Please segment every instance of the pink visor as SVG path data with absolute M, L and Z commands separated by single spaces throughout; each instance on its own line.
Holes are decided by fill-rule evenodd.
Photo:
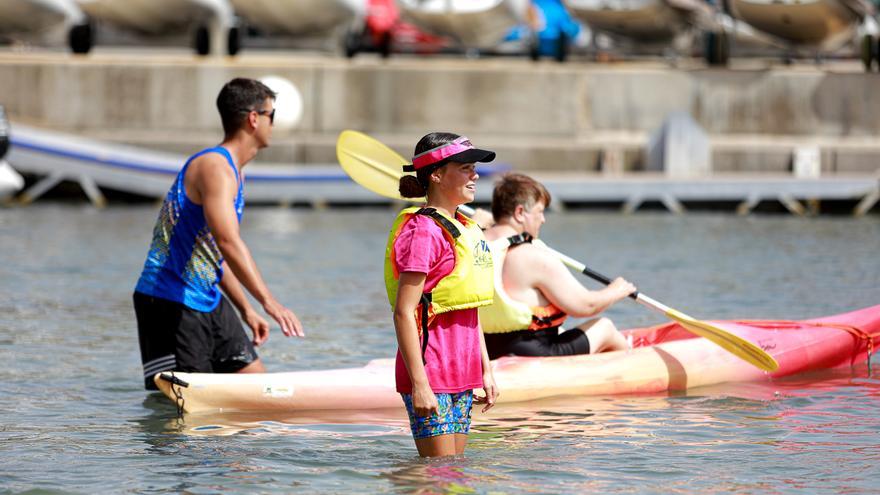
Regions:
M 404 165 L 402 169 L 406 172 L 412 172 L 431 165 L 452 161 L 461 163 L 490 162 L 497 156 L 494 152 L 475 148 L 467 137 L 461 136 L 453 141 L 421 153 L 413 157 L 413 161 L 411 165 Z

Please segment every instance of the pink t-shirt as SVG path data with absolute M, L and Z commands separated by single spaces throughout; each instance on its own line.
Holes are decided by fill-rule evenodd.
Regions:
M 447 312 L 436 316 L 430 324 L 428 345 L 425 354 L 425 367 L 428 380 L 434 393 L 455 393 L 483 387 L 480 343 L 480 333 L 477 308 Z M 402 228 L 394 243 L 395 263 L 399 273 L 412 272 L 426 273 L 425 291 L 431 291 L 440 280 L 453 271 L 455 260 L 452 244 L 444 236 L 442 228 L 432 219 L 423 215 L 415 215 Z M 402 393 L 412 393 L 412 384 L 401 354 L 398 349 L 395 370 L 397 392 Z

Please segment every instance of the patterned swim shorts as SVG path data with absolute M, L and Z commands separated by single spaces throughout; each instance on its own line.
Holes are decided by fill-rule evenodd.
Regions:
M 473 402 L 473 390 L 469 390 L 454 394 L 446 393 L 435 394 L 438 402 L 438 411 L 430 416 L 426 417 L 417 417 L 414 411 L 411 394 L 401 394 L 408 413 L 412 434 L 415 439 L 420 439 L 449 434 L 468 434 L 471 422 L 471 413 Z

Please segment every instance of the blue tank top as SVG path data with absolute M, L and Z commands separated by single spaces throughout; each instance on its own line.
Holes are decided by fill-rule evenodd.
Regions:
M 222 267 L 223 257 L 207 225 L 202 206 L 189 201 L 185 191 L 184 177 L 190 163 L 199 156 L 211 152 L 223 155 L 234 172 L 238 183 L 238 191 L 234 201 L 235 212 L 240 223 L 244 205 L 243 182 L 229 152 L 223 147 L 219 146 L 203 150 L 188 159 L 165 198 L 153 231 L 153 237 L 143 270 L 134 290 L 147 295 L 177 302 L 197 311 L 209 312 L 216 308 L 222 296 L 218 286 L 223 274 Z

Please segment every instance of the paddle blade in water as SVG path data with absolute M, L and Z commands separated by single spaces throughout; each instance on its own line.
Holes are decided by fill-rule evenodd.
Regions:
M 765 371 L 772 372 L 778 370 L 778 364 L 775 359 L 762 349 L 754 344 L 714 325 L 688 317 L 674 310 L 667 312 L 668 317 L 678 322 L 687 330 L 716 344 L 744 360 Z
M 402 166 L 409 162 L 403 157 L 380 142 L 362 133 L 350 130 L 346 130 L 341 133 L 338 139 L 336 148 L 338 161 L 347 174 L 357 183 L 375 193 L 388 198 L 403 200 L 398 191 L 399 179 L 403 175 Z

